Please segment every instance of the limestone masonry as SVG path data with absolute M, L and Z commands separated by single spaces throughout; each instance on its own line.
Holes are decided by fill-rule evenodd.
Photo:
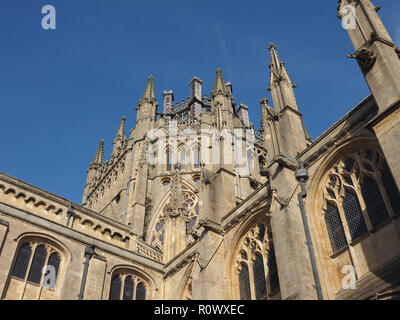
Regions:
M 275 46 L 270 44 L 270 85 L 273 107 L 265 97 L 259 106 L 262 117 L 260 132 L 256 132 L 249 118 L 248 106 L 234 103 L 232 84 L 225 82 L 221 69 L 217 70 L 213 91 L 208 96 L 202 93 L 202 80 L 196 77 L 191 80 L 189 98 L 176 105 L 173 90 L 164 91 L 163 109 L 156 102 L 153 76 L 149 78 L 144 93 L 137 106 L 137 120 L 133 129 L 126 131 L 127 120 L 122 116 L 109 160 L 104 160 L 104 140 L 100 142 L 94 158 L 88 169 L 82 204 L 74 203 L 0 172 L 0 294 L 2 299 L 93 299 L 97 300 L 186 299 L 400 299 L 400 53 L 369 0 L 341 0 L 338 9 L 340 18 L 345 5 L 354 5 L 357 21 L 354 29 L 347 29 L 356 51 L 350 56 L 358 63 L 371 91 L 370 95 L 313 142 L 302 120 L 301 106 L 297 105 L 293 84 Z M 150 162 L 151 157 L 160 161 Z

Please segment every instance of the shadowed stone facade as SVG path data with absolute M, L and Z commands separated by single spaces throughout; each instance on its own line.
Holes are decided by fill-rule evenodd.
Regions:
M 127 118 L 121 118 L 109 160 L 104 160 L 104 143 L 102 139 L 89 168 L 81 204 L 76 204 L 0 172 L 0 294 L 2 299 L 91 299 L 95 300 L 124 299 L 398 299 L 400 295 L 400 113 L 400 54 L 369 0 L 341 0 L 338 5 L 339 17 L 346 5 L 354 6 L 358 24 L 348 31 L 356 52 L 348 56 L 356 59 L 372 93 L 313 142 L 303 124 L 301 108 L 296 101 L 293 84 L 275 46 L 270 44 L 270 89 L 274 107 L 265 98 L 260 101 L 261 127 L 258 134 L 249 119 L 248 106 L 234 103 L 232 84 L 226 83 L 221 70 L 217 70 L 213 89 L 209 97 L 202 93 L 202 80 L 194 76 L 190 83 L 190 98 L 175 105 L 173 90 L 164 91 L 163 113 L 159 110 L 155 95 L 154 78 L 150 77 L 137 107 L 137 119 L 133 129 L 126 133 Z M 148 154 L 157 138 L 149 138 L 149 132 L 168 132 L 168 141 L 176 141 L 176 149 L 167 144 L 156 156 L 166 161 L 154 164 L 148 161 Z M 205 162 L 214 148 L 215 139 L 203 139 L 203 130 L 240 133 L 234 142 L 225 136 L 218 136 L 219 162 Z M 245 165 L 234 160 L 237 143 L 246 156 Z M 249 131 L 254 143 L 251 149 L 245 148 Z

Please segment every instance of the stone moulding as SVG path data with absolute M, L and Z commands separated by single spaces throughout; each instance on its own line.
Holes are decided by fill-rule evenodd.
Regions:
M 133 234 L 131 228 L 125 226 L 101 216 L 87 209 L 74 204 L 75 215 L 71 223 L 71 228 L 88 235 L 122 248 L 135 251 L 146 257 L 149 257 L 159 262 L 162 262 L 162 255 L 148 245 L 137 240 Z M 9 184 L 14 182 L 18 185 L 18 181 L 13 181 L 14 179 L 0 173 L 0 202 L 25 211 L 31 214 L 58 224 L 64 226 L 67 218 L 66 212 L 71 203 L 62 199 L 51 199 L 45 196 L 45 191 L 37 190 L 33 187 L 21 185 L 17 187 Z M 34 193 L 28 192 L 25 187 Z M 62 203 L 56 203 L 60 200 Z M 18 189 L 20 187 L 25 189 Z
M 187 265 L 190 261 L 194 261 L 198 259 L 199 254 L 198 250 L 193 250 L 195 251 L 190 252 L 180 260 L 179 261 L 179 262 L 169 269 L 167 268 L 168 264 L 165 268 L 165 270 L 164 279 L 174 274 L 180 270 Z M 177 260 L 175 258 L 174 261 L 171 261 L 171 263 L 175 261 Z
M 323 134 L 319 137 L 307 148 L 302 152 L 298 156 L 304 163 L 307 168 L 311 165 L 327 152 L 332 149 L 330 148 L 342 140 L 358 127 L 362 123 L 366 123 L 374 120 L 378 112 L 376 104 L 372 95 L 370 95 L 362 101 L 348 113 L 333 125 Z M 324 142 L 328 137 L 332 137 L 326 142 Z M 320 147 L 317 146 L 322 143 L 324 145 Z M 339 132 L 334 133 L 335 129 Z

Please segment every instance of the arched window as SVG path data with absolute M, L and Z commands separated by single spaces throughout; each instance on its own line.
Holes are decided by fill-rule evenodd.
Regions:
M 143 282 L 139 282 L 136 289 L 136 300 L 145 300 L 146 296 L 146 287 L 144 283 Z
M 243 300 L 250 300 L 251 298 L 250 280 L 249 275 L 248 266 L 245 264 L 241 264 L 239 269 L 239 281 L 240 299 Z
M 347 244 L 357 240 L 371 231 L 379 227 L 400 213 L 400 193 L 384 157 L 380 150 L 372 148 L 366 148 L 348 153 L 337 162 L 329 172 L 324 191 L 325 205 L 324 209 L 326 225 L 333 253 L 347 246 Z
M 32 253 L 31 247 L 29 243 L 25 243 L 20 247 L 15 263 L 12 273 L 12 276 L 21 279 L 25 279 L 25 278 L 30 260 Z
M 121 281 L 121 279 L 119 275 L 115 275 L 117 276 L 114 276 L 111 283 L 110 296 L 109 300 L 120 300 L 121 286 L 122 286 Z
M 111 286 L 110 291 L 109 300 L 146 300 L 146 286 L 143 281 L 135 275 L 129 272 L 126 273 L 119 273 L 114 275 L 111 282 Z
M 200 168 L 200 149 L 198 145 L 197 145 L 193 147 L 193 167 L 196 169 Z
M 199 218 L 199 200 L 194 193 L 190 191 L 185 186 L 183 189 L 182 198 L 183 206 L 186 212 L 185 214 L 186 228 L 186 233 L 189 234 L 191 229 L 192 229 L 197 225 Z M 162 252 L 164 251 L 164 243 L 166 228 L 166 219 L 168 208 L 169 202 L 166 202 L 163 208 L 156 221 L 154 226 L 151 231 L 150 245 L 155 248 Z M 190 237 L 188 237 L 188 244 L 191 242 Z
M 268 225 L 265 219 L 249 231 L 242 239 L 237 259 L 237 270 L 239 286 L 240 300 L 262 300 L 270 298 L 279 292 L 279 281 L 272 238 L 271 234 L 268 230 Z
M 28 242 L 24 242 L 19 248 L 11 274 L 12 278 L 19 281 L 27 282 L 33 284 L 40 285 L 48 289 L 55 289 L 61 262 L 61 256 L 58 250 L 57 250 L 52 246 L 46 243 Z
M 255 296 L 256 300 L 260 300 L 267 296 L 266 288 L 267 286 L 266 282 L 263 258 L 260 253 L 256 253 L 255 258 L 253 264 L 254 284 L 255 290 Z
M 133 278 L 129 276 L 124 278 L 126 279 L 125 280 L 123 294 L 123 300 L 133 300 L 135 286 L 135 282 Z
M 38 246 L 37 245 L 33 258 L 29 274 L 28 279 L 29 282 L 33 282 L 34 283 L 39 284 L 42 276 L 42 272 L 47 256 L 47 252 L 44 245 L 42 244 Z
M 166 167 L 166 171 L 171 171 L 172 167 L 172 152 L 171 154 L 170 150 L 167 150 L 166 155 L 167 166 Z

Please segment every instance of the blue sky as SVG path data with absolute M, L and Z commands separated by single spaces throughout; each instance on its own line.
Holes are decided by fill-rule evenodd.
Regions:
M 264 97 L 271 99 L 267 90 L 269 77 L 267 48 L 270 42 L 275 43 L 292 79 L 298 86 L 295 92 L 300 110 L 312 138 L 317 137 L 370 93 L 355 61 L 345 57 L 354 51 L 347 35 L 336 16 L 337 0 L 312 1 L 230 0 L 211 1 L 175 0 L 168 1 L 88 0 L 1 0 L 0 5 L 0 105 L 1 109 L 0 126 L 0 171 L 11 175 L 76 202 L 80 202 L 86 178 L 86 170 L 93 158 L 100 138 L 105 139 L 106 157 L 111 153 L 112 143 L 122 115 L 127 116 L 127 128 L 133 128 L 136 118 L 135 107 L 143 92 L 149 75 L 154 75 L 157 98 L 161 107 L 163 90 L 172 89 L 178 102 L 189 97 L 189 80 L 195 75 L 204 81 L 203 93 L 210 94 L 217 67 L 222 68 L 225 80 L 233 83 L 235 102 L 249 105 L 251 119 L 258 129 L 260 120 L 259 100 Z M 400 41 L 400 4 L 393 0 L 375 0 L 373 4 L 383 6 L 379 14 L 396 42 Z M 48 4 L 54 5 L 57 11 L 57 30 L 46 31 L 41 28 L 42 7 Z

